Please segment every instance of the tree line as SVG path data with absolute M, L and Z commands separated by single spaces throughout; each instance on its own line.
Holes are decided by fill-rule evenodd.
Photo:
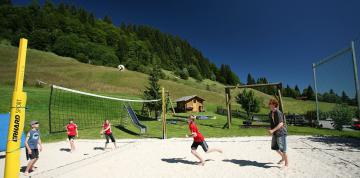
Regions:
M 342 91 L 341 95 L 336 94 L 333 89 L 331 89 L 327 92 L 322 93 L 318 93 L 318 100 L 324 102 L 332 103 L 345 104 L 356 106 L 357 104 L 356 97 L 352 98 L 351 98 L 347 95 L 345 91 Z M 294 88 L 293 88 L 288 85 L 287 84 L 285 88 L 283 87 L 281 93 L 282 91 L 282 96 L 287 97 L 291 97 L 296 99 L 309 100 L 315 100 L 315 93 L 313 89 L 310 85 L 308 87 L 304 88 L 302 92 L 300 90 L 298 86 L 296 84 Z M 247 85 L 256 84 L 268 84 L 268 80 L 264 77 L 260 77 L 256 81 L 255 78 L 249 73 L 247 77 Z M 270 95 L 275 95 L 277 91 L 274 87 L 261 87 L 257 88 L 254 88 Z
M 66 56 L 75 58 L 81 62 L 97 65 L 110 66 L 115 67 L 120 64 L 125 65 L 128 69 L 150 74 L 153 67 L 157 67 L 172 71 L 180 77 L 184 79 L 192 77 L 198 80 L 209 79 L 229 85 L 235 85 L 240 83 L 239 77 L 232 71 L 229 65 L 222 64 L 219 68 L 207 58 L 198 50 L 190 45 L 187 41 L 171 34 L 164 33 L 157 29 L 146 25 L 138 25 L 121 23 L 119 26 L 114 25 L 110 16 L 106 16 L 101 19 L 96 18 L 94 14 L 87 11 L 83 8 L 61 3 L 55 4 L 48 0 L 45 1 L 44 5 L 40 5 L 37 0 L 33 0 L 29 5 L 18 7 L 12 5 L 11 0 L 0 0 L 0 41 L 7 40 L 13 45 L 17 45 L 20 37 L 24 37 L 29 39 L 29 47 L 32 48 L 45 51 L 50 51 L 62 56 Z

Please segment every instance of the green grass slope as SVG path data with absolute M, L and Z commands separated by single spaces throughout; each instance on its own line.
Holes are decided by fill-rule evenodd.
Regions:
M 72 58 L 58 56 L 52 53 L 29 49 L 27 55 L 25 81 L 28 86 L 34 85 L 38 79 L 39 80 L 49 83 L 71 88 L 93 92 L 110 93 L 123 96 L 141 96 L 144 89 L 147 84 L 148 75 L 141 73 L 127 70 L 123 72 L 119 72 L 116 68 L 112 68 L 81 63 Z M 172 100 L 184 96 L 196 94 L 204 98 L 207 103 L 219 106 L 224 106 L 225 101 L 224 92 L 224 86 L 216 81 L 206 80 L 199 82 L 193 79 L 185 80 L 178 79 L 170 71 L 165 71 L 168 80 L 161 80 L 160 84 L 170 92 Z M 4 85 L 8 85 L 13 83 L 15 76 L 17 53 L 17 48 L 10 46 L 0 45 L 0 84 Z M 284 98 L 285 112 L 304 113 L 309 110 L 313 110 L 315 106 L 314 102 L 310 101 L 301 101 L 290 98 Z M 267 112 L 266 102 L 272 97 L 259 91 L 254 90 L 256 96 L 263 101 L 261 113 Z M 335 105 L 328 103 L 321 104 L 322 110 L 328 110 Z M 232 94 L 234 97 L 240 90 L 236 90 Z

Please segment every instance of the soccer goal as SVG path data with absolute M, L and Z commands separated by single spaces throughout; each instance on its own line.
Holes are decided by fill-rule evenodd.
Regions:
M 138 115 L 144 107 L 145 103 L 161 103 L 162 99 L 150 100 L 142 100 L 128 99 L 106 96 L 76 90 L 58 86 L 52 85 L 50 94 L 49 107 L 49 127 L 50 133 L 61 132 L 65 131 L 65 127 L 68 123 L 70 119 L 73 119 L 80 129 L 84 129 L 98 127 L 100 127 L 106 118 L 114 125 L 125 127 L 130 122 L 143 133 L 145 133 L 147 129 L 145 125 L 141 123 L 139 118 L 144 116 Z M 146 119 L 153 116 L 148 115 Z
M 267 94 L 274 97 L 275 98 L 279 101 L 279 108 L 283 113 L 283 106 L 281 90 L 282 88 L 282 84 L 280 83 L 269 83 L 265 84 L 260 84 L 246 85 L 226 86 L 225 87 L 225 95 L 227 115 L 227 122 L 224 127 L 229 129 L 231 127 L 232 121 L 232 117 L 234 113 L 232 109 L 232 103 L 235 103 L 232 99 L 231 90 L 238 89 L 254 89 Z M 262 105 L 267 105 L 267 101 L 263 101 Z
M 352 107 L 357 110 L 359 115 L 360 108 L 359 101 L 359 82 L 358 77 L 356 56 L 355 49 L 357 45 L 355 41 L 352 41 L 349 45 L 333 54 L 327 57 L 322 59 L 317 62 L 312 64 L 314 84 L 316 105 L 316 113 L 317 123 L 320 124 L 320 120 L 326 119 L 326 113 L 335 107 L 336 107 L 336 104 L 346 104 Z

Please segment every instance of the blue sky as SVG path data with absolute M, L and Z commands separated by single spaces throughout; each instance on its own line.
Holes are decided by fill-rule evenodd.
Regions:
M 360 1 L 356 0 L 297 0 L 221 0 L 184 0 L 180 1 L 170 0 L 130 0 L 115 1 L 79 0 L 65 0 L 65 2 L 86 8 L 100 18 L 106 15 L 111 16 L 113 21 L 116 25 L 121 23 L 146 24 L 157 28 L 164 32 L 179 36 L 188 41 L 195 47 L 202 51 L 205 56 L 218 65 L 222 63 L 230 64 L 232 68 L 240 77 L 241 81 L 246 82 L 246 75 L 250 72 L 255 78 L 264 76 L 274 83 L 279 81 L 292 86 L 296 84 L 302 89 L 308 85 L 313 84 L 311 63 L 317 61 L 344 47 L 360 35 Z M 31 2 L 22 0 L 13 0 L 14 5 L 22 5 Z M 349 79 L 349 86 L 344 86 L 345 90 L 352 90 L 354 85 L 350 82 L 354 79 Z M 345 79 L 335 78 L 326 89 L 338 81 Z M 53 2 L 61 2 L 58 0 L 54 0 Z

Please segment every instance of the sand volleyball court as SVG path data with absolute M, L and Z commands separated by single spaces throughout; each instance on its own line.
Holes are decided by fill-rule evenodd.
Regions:
M 230 178 L 239 177 L 296 177 L 300 178 L 309 177 L 360 177 L 360 140 L 356 139 L 325 137 L 297 136 L 288 136 L 288 150 L 290 166 L 285 169 L 275 163 L 279 161 L 278 155 L 270 149 L 270 137 L 245 137 L 223 138 L 211 138 L 207 140 L 209 147 L 218 147 L 223 149 L 223 154 L 215 153 L 205 154 L 199 146 L 198 150 L 207 160 L 205 166 L 196 166 L 196 159 L 190 152 L 191 139 L 181 139 L 177 138 L 164 140 L 154 139 L 125 139 L 117 141 L 119 148 L 115 149 L 103 150 L 104 140 L 77 140 L 77 151 L 73 153 L 68 152 L 68 143 L 64 141 L 44 144 L 44 149 L 40 155 L 40 159 L 37 165 L 39 169 L 29 174 L 33 178 L 100 178 L 118 178 L 169 178 L 173 177 L 186 178 L 215 178 L 226 177 Z M 3 176 L 4 162 L 4 151 L 0 155 L 0 172 Z M 24 150 L 22 150 L 21 163 L 23 171 L 26 165 Z M 22 172 L 20 177 L 25 177 Z

